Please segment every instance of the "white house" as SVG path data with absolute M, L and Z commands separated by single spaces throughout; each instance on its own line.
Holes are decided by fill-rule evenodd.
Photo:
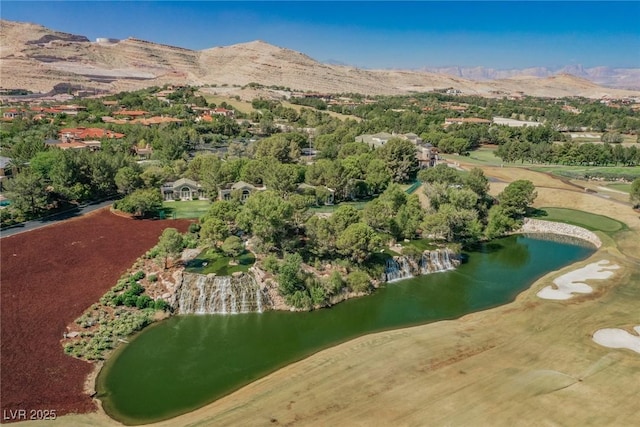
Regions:
M 206 196 L 200 184 L 195 181 L 186 178 L 182 178 L 174 182 L 166 182 L 161 187 L 161 192 L 165 201 L 178 200 L 185 200 L 206 199 Z

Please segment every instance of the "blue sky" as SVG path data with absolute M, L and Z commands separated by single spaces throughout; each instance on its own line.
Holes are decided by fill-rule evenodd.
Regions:
M 66 1 L 1 1 L 0 16 L 4 19 L 37 23 L 56 30 L 84 35 L 93 40 L 97 37 L 125 38 L 131 36 L 157 42 L 194 49 L 203 49 L 260 39 L 279 46 L 296 50 L 322 61 L 331 60 L 369 68 L 419 68 L 431 66 L 481 66 L 497 68 L 521 68 L 535 66 L 555 67 L 576 64 L 586 66 L 640 67 L 640 2 L 554 2 L 484 2 L 480 1 L 422 2 L 372 2 L 310 1 L 288 2 L 194 1 L 190 2 L 160 1 Z

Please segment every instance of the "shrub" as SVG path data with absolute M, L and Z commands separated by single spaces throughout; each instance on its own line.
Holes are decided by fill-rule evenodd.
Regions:
M 137 308 L 142 309 L 154 306 L 154 301 L 147 295 L 141 295 L 137 297 L 136 306 Z
M 309 287 L 309 291 L 311 300 L 314 305 L 323 305 L 326 301 L 326 292 L 323 286 L 319 283 L 315 283 Z
M 311 299 L 306 290 L 298 290 L 293 293 L 286 296 L 286 300 L 288 304 L 294 307 L 303 309 L 307 309 L 311 307 L 312 303 Z
M 154 308 L 157 310 L 168 311 L 170 311 L 171 307 L 165 300 L 161 299 L 157 299 L 154 304 Z
M 350 273 L 349 274 L 346 279 L 349 288 L 356 292 L 365 292 L 369 290 L 370 285 L 370 281 L 368 275 L 362 271 L 357 270 Z
M 329 289 L 331 293 L 331 294 L 335 294 L 341 291 L 345 284 L 339 272 L 334 270 L 331 274 L 328 280 Z
M 278 272 L 279 267 L 279 263 L 277 259 L 274 255 L 267 255 L 269 256 L 265 257 L 262 263 L 265 270 L 270 273 L 273 274 L 277 274 Z
M 132 276 L 133 280 L 137 281 L 142 279 L 146 276 L 144 272 L 142 271 L 138 271 Z
M 198 223 L 191 223 L 188 229 L 189 233 L 195 234 L 199 232 L 201 228 L 200 224 Z
M 158 278 L 156 274 L 151 274 L 147 277 L 149 281 L 149 282 L 153 283 L 157 282 Z

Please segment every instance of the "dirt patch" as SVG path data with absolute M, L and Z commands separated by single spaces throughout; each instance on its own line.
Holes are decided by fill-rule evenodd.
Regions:
M 94 402 L 83 390 L 86 379 L 94 365 L 64 355 L 60 340 L 67 324 L 74 321 L 89 306 L 100 298 L 134 262 L 140 256 L 157 242 L 159 236 L 164 228 L 173 227 L 185 232 L 189 224 L 187 220 L 132 220 L 112 215 L 107 208 L 88 215 L 26 233 L 1 239 L 1 327 L 2 341 L 0 349 L 1 368 L 0 407 L 3 413 L 10 410 L 55 410 L 57 415 L 86 412 L 96 410 Z

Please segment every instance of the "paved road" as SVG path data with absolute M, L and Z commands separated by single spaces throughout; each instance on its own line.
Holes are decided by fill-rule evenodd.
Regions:
M 36 220 L 26 222 L 0 231 L 0 238 L 2 238 L 17 234 L 26 232 L 51 225 L 71 218 L 77 217 L 102 208 L 109 206 L 114 203 L 112 199 L 107 201 L 99 202 L 72 209 L 68 211 L 46 217 Z

